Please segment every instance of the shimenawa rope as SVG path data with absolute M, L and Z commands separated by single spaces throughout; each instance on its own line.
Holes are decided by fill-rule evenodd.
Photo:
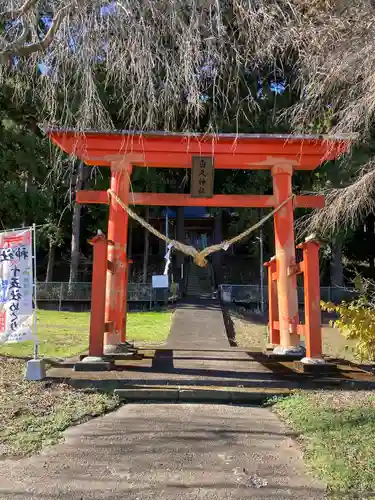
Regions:
M 201 267 L 205 267 L 207 263 L 206 257 L 211 254 L 221 250 L 227 250 L 232 245 L 245 238 L 261 226 L 272 217 L 290 201 L 294 199 L 295 195 L 292 195 L 254 225 L 232 238 L 206 248 L 201 251 L 199 251 L 194 247 L 169 238 L 162 234 L 145 220 L 137 214 L 127 205 L 123 201 L 113 190 L 109 189 L 107 191 L 109 197 L 111 197 L 127 212 L 129 216 L 135 220 L 150 232 L 167 243 L 172 245 L 173 247 L 187 255 L 191 256 L 196 264 Z

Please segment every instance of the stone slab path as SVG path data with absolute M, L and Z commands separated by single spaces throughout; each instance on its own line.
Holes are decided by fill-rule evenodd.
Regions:
M 210 301 L 206 300 L 199 303 L 190 302 L 186 302 L 178 307 L 174 314 L 170 334 L 166 342 L 166 347 L 172 349 L 216 349 L 228 348 L 230 347 L 223 318 L 222 310 L 218 301 Z
M 187 302 L 176 309 L 174 314 L 170 333 L 165 344 L 165 350 L 157 352 L 153 361 L 152 368 L 160 373 L 164 373 L 170 384 L 179 385 L 203 385 L 215 387 L 241 387 L 246 381 L 254 387 L 261 385 L 267 380 L 272 384 L 273 375 L 271 370 L 246 354 L 231 349 L 224 322 L 223 314 L 219 301 L 206 301 L 199 303 Z M 221 353 L 220 349 L 227 350 Z
M 66 434 L 65 442 L 50 448 L 39 456 L 23 460 L 2 462 L 0 474 L 0 499 L 5 500 L 176 500 L 204 500 L 259 499 L 276 500 L 292 499 L 317 500 L 326 498 L 324 486 L 306 473 L 300 451 L 284 426 L 273 413 L 264 408 L 202 404 L 148 405 L 130 404 L 115 412 L 70 429 Z
M 249 389 L 270 391 L 271 395 L 297 386 L 295 380 L 290 382 L 286 376 L 283 380 L 264 363 L 257 361 L 256 354 L 252 355 L 231 349 L 224 322 L 223 313 L 219 302 L 206 300 L 200 303 L 186 302 L 177 307 L 173 317 L 170 334 L 165 343 L 155 355 L 139 361 L 127 361 L 117 365 L 117 369 L 109 372 L 73 372 L 71 368 L 56 368 L 49 370 L 48 374 L 52 379 L 59 380 L 69 377 L 76 387 L 84 387 L 88 385 L 118 389 L 133 387 L 167 386 L 224 388 L 238 390 Z
M 354 386 L 350 375 L 338 379 L 334 376 L 311 380 L 298 374 L 286 366 L 272 363 L 261 352 L 242 352 L 230 347 L 224 322 L 224 317 L 219 302 L 207 300 L 199 303 L 187 302 L 178 305 L 174 314 L 170 334 L 164 345 L 159 347 L 155 354 L 147 355 L 143 360 L 130 360 L 116 363 L 116 369 L 108 372 L 76 372 L 72 370 L 73 363 L 60 365 L 49 370 L 47 375 L 54 381 L 64 381 L 68 379 L 74 386 L 83 388 L 92 387 L 109 390 L 135 388 L 165 387 L 169 386 L 187 388 L 191 387 L 216 389 L 223 388 L 228 391 L 243 391 L 257 393 L 263 392 L 266 397 L 286 393 L 293 389 L 303 388 L 316 389 L 340 386 L 344 384 L 352 390 L 373 387 L 373 381 L 363 381 L 363 387 L 358 383 Z

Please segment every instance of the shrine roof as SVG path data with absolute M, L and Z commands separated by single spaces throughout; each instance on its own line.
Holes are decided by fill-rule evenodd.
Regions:
M 116 163 L 125 162 L 144 167 L 191 168 L 192 156 L 213 156 L 215 160 L 215 168 L 224 169 L 236 168 L 243 169 L 269 169 L 276 164 L 289 164 L 296 169 L 313 170 L 326 160 L 333 160 L 348 150 L 352 136 L 346 135 L 327 136 L 322 135 L 250 134 L 206 134 L 152 131 L 147 132 L 119 130 L 98 131 L 90 130 L 79 132 L 73 129 L 46 128 L 45 132 L 55 144 L 67 153 L 76 155 L 87 164 L 92 165 L 110 166 Z

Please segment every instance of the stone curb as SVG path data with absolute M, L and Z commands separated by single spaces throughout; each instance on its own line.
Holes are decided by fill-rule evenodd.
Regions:
M 179 401 L 184 402 L 222 402 L 224 403 L 233 401 L 232 400 L 230 391 L 222 390 L 196 389 L 179 389 L 178 393 L 179 397 Z
M 125 389 L 115 389 L 114 393 L 120 400 L 129 402 L 134 401 L 141 402 L 139 401 L 150 402 L 154 401 L 175 402 L 220 403 L 235 403 L 262 404 L 267 400 L 276 397 L 290 395 L 292 391 L 274 392 L 253 392 L 237 391 L 219 390 L 201 389 L 179 388 L 168 389 L 162 388 L 129 388 Z
M 129 389 L 115 389 L 113 394 L 121 400 L 128 401 L 157 401 L 174 402 L 178 401 L 179 397 L 179 393 L 178 389 L 146 388 L 134 388 Z
M 114 366 L 112 362 L 104 360 L 100 362 L 86 363 L 83 361 L 78 362 L 74 364 L 73 370 L 77 372 L 92 372 L 109 371 L 113 370 Z

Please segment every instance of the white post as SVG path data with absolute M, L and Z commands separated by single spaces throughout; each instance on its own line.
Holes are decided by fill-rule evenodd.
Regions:
M 45 361 L 42 359 L 38 359 L 38 351 L 37 328 L 37 291 L 36 268 L 36 227 L 35 222 L 32 227 L 32 248 L 33 270 L 33 289 L 34 301 L 33 324 L 34 350 L 34 359 L 28 361 L 25 375 L 25 379 L 29 381 L 38 381 L 43 380 L 46 376 Z

